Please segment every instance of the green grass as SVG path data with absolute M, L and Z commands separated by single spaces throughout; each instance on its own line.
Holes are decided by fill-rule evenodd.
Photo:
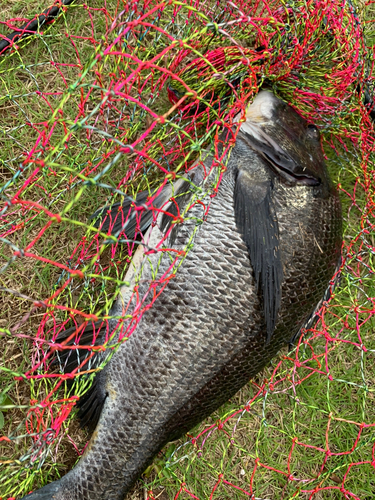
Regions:
M 219 477 L 248 491 L 257 457 L 261 463 L 252 481 L 257 498 L 291 498 L 298 490 L 340 486 L 350 464 L 370 461 L 375 438 L 375 427 L 364 427 L 354 449 L 348 454 L 337 454 L 351 450 L 358 436 L 360 423 L 373 424 L 375 364 L 374 320 L 372 315 L 375 287 L 372 275 L 374 234 L 363 234 L 352 247 L 341 281 L 324 319 L 330 338 L 309 332 L 300 347 L 289 353 L 285 349 L 266 370 L 208 419 L 190 432 L 193 437 L 214 426 L 194 444 L 184 438 L 161 452 L 129 497 L 133 500 L 144 498 L 144 488 L 153 489 L 155 497 L 164 500 L 174 498 L 182 483 L 200 499 L 209 498 Z M 109 167 L 96 183 L 86 183 L 110 164 L 111 156 L 102 164 L 97 164 L 99 157 L 113 152 L 113 145 L 97 132 L 88 139 L 87 128 L 76 127 L 68 141 L 61 140 L 67 133 L 64 125 L 71 127 L 78 112 L 82 95 L 92 94 L 83 107 L 83 116 L 92 115 L 85 124 L 106 131 L 112 138 L 133 140 L 145 131 L 151 119 L 139 106 L 131 107 L 120 99 L 117 108 L 111 108 L 109 115 L 100 114 L 107 106 L 94 110 L 112 81 L 130 73 L 131 66 L 109 56 L 98 63 L 93 60 L 94 46 L 85 36 L 99 41 L 106 28 L 106 17 L 100 10 L 92 10 L 94 32 L 86 10 L 77 2 L 62 20 L 39 37 L 20 43 L 20 51 L 0 60 L 0 186 L 7 186 L 4 194 L 11 196 L 38 165 L 30 162 L 21 173 L 19 166 L 43 130 L 51 134 L 47 144 L 33 158 L 46 160 L 36 182 L 26 189 L 22 198 L 33 201 L 64 217 L 60 223 L 54 222 L 32 248 L 33 253 L 67 266 L 70 256 L 85 234 L 87 250 L 81 263 L 76 257 L 70 262 L 85 270 L 86 280 L 76 279 L 54 300 L 54 304 L 100 315 L 106 313 L 125 271 L 126 246 L 100 248 L 100 267 L 96 267 L 95 231 L 90 227 L 89 216 L 108 199 L 121 199 L 120 191 L 129 193 L 157 185 L 162 174 L 146 164 L 147 176 L 140 170 L 130 183 L 120 184 L 135 157 L 130 156 Z M 68 277 L 56 265 L 26 258 L 12 260 L 12 248 L 4 243 L 0 248 L 0 267 L 8 263 L 7 271 L 0 275 L 0 286 L 19 294 L 1 291 L 0 331 L 4 337 L 0 379 L 1 411 L 5 421 L 1 431 L 5 437 L 19 436 L 10 442 L 0 441 L 0 496 L 24 494 L 65 474 L 79 458 L 71 442 L 82 450 L 88 438 L 71 414 L 64 424 L 61 442 L 53 444 L 42 468 L 26 468 L 17 460 L 27 454 L 32 442 L 25 429 L 25 419 L 32 400 L 41 401 L 54 387 L 54 381 L 15 379 L 29 370 L 37 352 L 33 343 L 43 318 L 47 321 L 43 331 L 50 337 L 55 326 L 70 317 L 65 310 L 55 311 L 46 319 L 44 309 L 33 307 L 31 300 L 47 299 Z M 328 147 L 332 130 L 338 131 L 339 119 L 344 119 L 350 130 L 358 130 L 359 112 L 349 113 L 351 103 L 328 125 L 322 121 L 325 149 L 332 178 L 341 185 L 346 244 L 360 235 L 364 208 L 373 192 L 373 186 L 356 188 L 355 205 L 345 192 L 352 193 L 357 178 L 363 184 L 360 153 L 346 141 L 347 151 L 335 142 L 338 154 Z M 7 238 L 15 247 L 24 248 L 37 237 L 51 217 L 44 214 L 19 211 L 11 221 L 25 224 Z M 373 467 L 368 462 L 351 468 L 344 486 L 363 500 L 374 498 Z M 15 16 L 29 17 L 46 7 L 45 2 L 10 1 L 0 14 L 0 20 Z M 333 44 L 327 41 L 313 72 L 304 74 L 304 84 L 315 88 L 326 84 L 324 74 L 330 70 L 325 58 Z M 169 42 L 150 31 L 134 53 L 147 60 Z M 155 97 L 145 91 L 141 99 L 159 116 L 170 108 L 165 89 Z M 221 482 L 211 497 L 217 500 L 246 498 L 242 492 Z M 275 91 L 286 99 L 292 99 L 290 84 L 270 78 Z M 315 493 L 314 500 L 342 498 L 336 488 Z M 173 131 L 168 122 L 157 129 L 161 142 L 168 140 Z M 239 411 L 221 430 L 214 424 Z M 357 324 L 366 350 L 358 348 Z M 151 158 L 159 158 L 161 150 L 156 147 L 150 152 Z M 148 81 L 146 70 L 139 73 L 139 83 Z M 258 386 L 265 384 L 266 393 L 257 396 Z M 101 7 L 103 2 L 91 0 L 90 8 Z M 198 130 L 189 140 L 197 142 L 202 132 Z M 254 35 L 245 31 L 240 33 L 243 41 Z M 61 387 L 59 397 L 68 397 L 67 388 Z M 370 19 L 374 15 L 369 7 L 363 16 Z M 132 115 L 121 114 L 122 106 L 132 111 Z M 36 91 L 52 93 L 45 100 Z M 331 455 L 326 457 L 326 432 Z M 373 30 L 369 24 L 368 39 L 372 43 Z M 300 492 L 296 498 L 307 499 L 309 494 Z M 64 36 L 65 30 L 70 34 L 75 45 Z M 191 498 L 183 491 L 178 499 Z M 254 398 L 249 411 L 242 410 Z M 218 36 L 217 47 L 226 40 Z M 287 480 L 289 473 L 298 480 Z M 198 18 L 194 27 L 202 28 Z M 328 346 L 327 366 L 324 357 Z M 45 415 L 46 427 L 51 420 Z M 70 88 L 78 79 L 80 85 Z M 178 161 L 169 167 L 177 168 Z

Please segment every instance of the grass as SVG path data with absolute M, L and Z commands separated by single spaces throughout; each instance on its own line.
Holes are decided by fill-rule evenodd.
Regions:
M 33 172 L 38 163 L 27 163 L 22 172 L 19 167 L 39 137 L 49 136 L 32 158 L 46 160 L 35 183 L 28 186 L 23 195 L 23 199 L 35 201 L 64 218 L 60 223 L 55 222 L 38 238 L 50 218 L 42 212 L 24 211 L 14 205 L 10 221 L 21 226 L 7 237 L 12 244 L 0 247 L 0 266 L 8 266 L 0 276 L 1 296 L 0 330 L 4 338 L 0 377 L 1 411 L 4 417 L 3 436 L 18 438 L 0 442 L 0 496 L 20 495 L 58 478 L 73 467 L 88 438 L 71 414 L 63 425 L 61 441 L 52 444 L 41 469 L 24 467 L 18 460 L 27 456 L 33 441 L 25 431 L 25 417 L 33 399 L 40 401 L 56 386 L 54 381 L 16 379 L 34 366 L 41 352 L 33 342 L 39 333 L 50 339 L 57 325 L 71 317 L 66 309 L 52 310 L 47 318 L 44 310 L 32 305 L 32 301 L 47 299 L 69 276 L 56 263 L 85 269 L 85 280 L 74 278 L 52 304 L 101 315 L 106 312 L 112 296 L 124 274 L 127 249 L 125 245 L 101 248 L 99 265 L 96 258 L 100 245 L 89 223 L 89 216 L 109 198 L 120 197 L 115 191 L 144 189 L 149 181 L 154 186 L 160 177 L 148 164 L 128 183 L 121 183 L 135 158 L 130 156 L 105 170 L 113 157 L 113 144 L 86 128 L 76 128 L 67 142 L 65 126 L 72 126 L 81 105 L 83 115 L 92 114 L 86 124 L 122 140 L 139 137 L 153 121 L 139 106 L 131 106 L 120 99 L 116 106 L 95 108 L 112 80 L 129 74 L 130 68 L 124 61 L 109 57 L 92 66 L 93 43 L 88 37 L 100 42 L 109 18 L 99 9 L 104 2 L 92 0 L 87 11 L 78 3 L 40 38 L 29 39 L 19 52 L 0 60 L 0 177 L 6 195 L 11 196 Z M 361 226 L 366 220 L 363 211 L 373 193 L 373 186 L 364 187 L 359 151 L 346 144 L 335 153 L 329 147 L 331 129 L 323 124 L 325 149 L 332 178 L 341 185 L 346 244 L 360 235 L 347 259 L 341 283 L 318 329 L 329 334 L 309 332 L 300 346 L 289 353 L 285 349 L 268 368 L 207 420 L 191 431 L 192 436 L 203 435 L 194 443 L 184 439 L 170 445 L 160 454 L 129 496 L 133 500 L 144 498 L 144 490 L 152 488 L 155 497 L 164 500 L 174 498 L 182 483 L 199 498 L 230 499 L 244 498 L 243 492 L 223 482 L 214 490 L 221 473 L 224 480 L 248 491 L 251 480 L 258 499 L 288 499 L 299 490 L 320 487 L 313 500 L 336 500 L 346 473 L 345 487 L 363 500 L 372 499 L 374 490 L 371 454 L 375 438 L 373 423 L 374 381 L 373 299 L 375 292 L 372 278 L 374 235 L 361 233 Z M 28 17 L 45 8 L 45 1 L 9 1 L 0 14 L 0 21 L 13 17 Z M 150 31 L 134 53 L 146 59 L 155 55 L 155 48 L 167 43 Z M 159 116 L 170 108 L 165 90 L 153 97 L 151 92 L 142 94 L 142 100 Z M 27 258 L 12 260 L 13 248 L 25 248 L 36 238 L 31 252 L 54 263 Z M 305 74 L 305 84 L 325 85 L 324 75 L 328 70 L 322 55 L 318 75 Z M 281 95 L 289 99 L 288 88 L 283 82 L 271 81 Z M 355 131 L 360 116 L 354 112 L 345 122 Z M 167 141 L 172 129 L 167 125 L 159 127 L 159 137 Z M 148 71 L 140 72 L 138 85 L 149 83 Z M 53 421 L 46 411 L 42 420 L 46 429 Z M 68 90 L 83 74 L 82 87 Z M 352 193 L 357 180 L 355 203 L 344 192 Z M 83 183 L 103 172 L 96 184 Z M 366 350 L 359 347 L 357 326 Z M 68 397 L 67 389 L 62 386 L 58 396 Z M 150 154 L 156 160 L 161 151 L 155 148 Z M 299 491 L 298 498 L 307 499 L 310 494 Z M 138 41 L 135 37 L 128 40 L 128 49 Z M 183 489 L 179 499 L 190 498 Z M 113 19 L 115 9 L 107 6 Z M 82 94 L 90 97 L 82 104 Z M 99 157 L 106 157 L 103 164 L 98 163 Z M 82 245 L 72 258 L 79 241 Z M 243 410 L 251 399 L 250 410 Z M 264 386 L 264 393 L 258 394 L 260 386 Z M 221 429 L 215 424 L 226 421 Z M 371 10 L 363 15 L 371 19 Z M 170 169 L 176 168 L 171 158 Z

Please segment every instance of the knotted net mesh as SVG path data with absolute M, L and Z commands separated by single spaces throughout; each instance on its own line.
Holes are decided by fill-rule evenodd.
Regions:
M 3 341 L 0 385 L 0 498 L 17 498 L 61 476 L 73 467 L 87 444 L 89 435 L 80 429 L 74 416 L 77 399 L 88 389 L 96 370 L 86 359 L 72 373 L 62 374 L 53 362 L 57 336 L 74 323 L 79 335 L 87 321 L 102 320 L 104 326 L 142 235 L 140 215 L 151 208 L 155 218 L 161 210 L 153 203 L 163 187 L 185 175 L 209 149 L 215 157 L 216 184 L 194 194 L 194 203 L 202 203 L 205 215 L 220 183 L 224 156 L 231 144 L 218 148 L 220 130 L 233 127 L 235 117 L 242 112 L 264 84 L 320 129 L 328 168 L 340 191 L 344 218 L 344 241 L 340 283 L 330 300 L 322 304 L 316 324 L 234 397 L 184 439 L 166 446 L 141 478 L 128 498 L 301 499 L 372 499 L 375 488 L 374 344 L 374 131 L 370 114 L 373 82 L 373 2 L 279 0 L 229 1 L 118 1 L 55 2 L 53 16 L 38 17 L 47 6 L 40 0 L 31 3 L 13 1 L 1 7 L 2 53 L 0 57 L 0 173 L 1 309 L 0 330 Z M 98 208 L 128 199 L 145 190 L 150 194 L 135 210 L 119 212 L 104 229 L 90 218 Z M 139 307 L 130 319 L 116 318 L 121 332 L 119 343 L 128 339 L 145 310 L 139 297 Z M 172 252 L 170 272 L 149 287 L 155 301 L 186 253 Z M 112 352 L 117 347 L 108 339 L 102 346 L 87 345 L 87 352 Z M 136 238 L 128 239 L 126 234 L 129 221 L 136 224 Z M 75 349 L 63 342 L 57 349 Z M 189 215 L 177 213 L 175 223 Z

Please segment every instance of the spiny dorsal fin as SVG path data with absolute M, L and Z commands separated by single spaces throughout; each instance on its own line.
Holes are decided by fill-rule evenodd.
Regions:
M 99 228 L 104 232 L 108 232 L 111 225 L 111 235 L 117 236 L 123 230 L 127 238 L 131 240 L 135 238 L 137 231 L 145 232 L 152 223 L 158 216 L 158 209 L 165 209 L 167 213 L 163 215 L 161 227 L 162 232 L 173 219 L 169 213 L 173 216 L 177 214 L 177 205 L 182 209 L 182 204 L 187 202 L 184 194 L 191 195 L 191 183 L 183 178 L 181 178 L 173 185 L 167 184 L 155 198 L 152 203 L 152 207 L 147 206 L 147 202 L 150 195 L 149 191 L 145 191 L 139 192 L 135 198 L 127 197 L 123 202 L 119 202 L 105 207 L 96 211 L 90 219 L 94 219 L 94 227 Z M 138 208 L 143 207 L 143 210 L 134 210 L 134 206 Z M 168 205 L 168 200 L 173 198 L 173 202 Z
M 111 225 L 111 235 L 117 236 L 123 230 L 129 240 L 134 239 L 138 227 L 142 231 L 147 230 L 153 219 L 153 211 L 148 209 L 146 205 L 147 199 L 149 195 L 149 191 L 144 191 L 137 194 L 136 198 L 127 197 L 124 201 L 112 204 L 98 210 L 91 217 L 94 221 L 93 225 L 102 231 L 108 233 Z M 140 211 L 134 210 L 134 206 L 139 208 L 143 206 L 144 210 Z

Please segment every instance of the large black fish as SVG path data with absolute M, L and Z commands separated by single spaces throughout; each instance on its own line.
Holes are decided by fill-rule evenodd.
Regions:
M 268 363 L 272 357 L 306 325 L 324 294 L 339 262 L 342 237 L 341 209 L 337 193 L 331 183 L 324 163 L 317 128 L 306 123 L 292 108 L 269 92 L 261 91 L 249 108 L 232 150 L 216 196 L 211 198 L 207 220 L 197 228 L 196 220 L 202 218 L 202 204 L 196 204 L 186 213 L 185 221 L 175 225 L 164 244 L 166 248 L 183 249 L 194 243 L 179 269 L 150 309 L 146 311 L 129 340 L 122 344 L 102 371 L 98 373 L 92 388 L 81 402 L 80 416 L 84 424 L 95 427 L 89 446 L 75 468 L 59 480 L 26 497 L 27 500 L 112 500 L 121 499 L 166 443 L 181 436 L 229 399 Z M 162 277 L 172 264 L 168 251 L 144 255 L 144 248 L 154 248 L 170 226 L 170 216 L 160 213 L 156 224 L 152 224 L 144 239 L 145 246 L 138 248 L 127 276 L 132 286 L 123 289 L 110 314 L 121 315 L 128 304 L 127 313 L 131 315 L 137 302 L 132 294 L 134 286 L 138 285 L 138 297 L 146 307 L 151 300 L 150 285 Z M 178 180 L 173 187 L 166 186 L 154 203 L 172 213 L 177 202 L 181 209 L 192 205 L 193 187 L 213 182 L 218 169 L 204 182 L 203 167 L 196 167 L 191 178 Z M 70 359 L 65 352 L 59 356 L 69 372 L 75 367 L 77 357 L 70 352 Z M 92 342 L 93 325 L 88 325 L 81 338 L 82 345 Z M 113 320 L 95 342 L 100 344 L 117 323 Z M 152 213 L 146 212 L 141 221 L 143 227 L 152 221 Z M 141 193 L 135 202 L 139 205 L 144 202 L 145 195 Z M 209 170 L 213 160 L 208 155 L 204 162 Z M 113 215 L 119 207 L 112 207 Z

